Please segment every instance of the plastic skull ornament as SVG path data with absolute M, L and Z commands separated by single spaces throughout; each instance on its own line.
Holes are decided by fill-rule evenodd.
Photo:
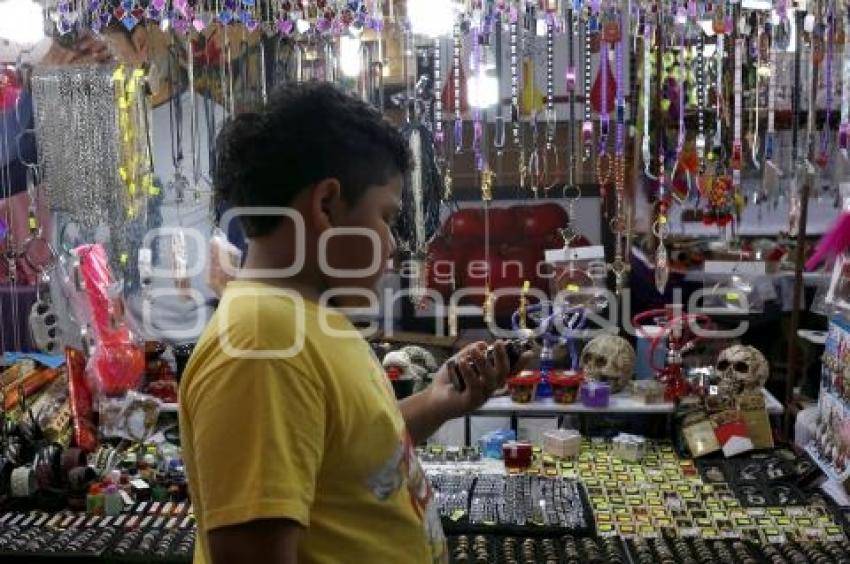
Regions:
M 763 354 L 756 347 L 741 345 L 734 345 L 723 350 L 719 355 L 716 367 L 720 380 L 720 390 L 723 395 L 736 396 L 744 391 L 757 390 L 764 386 L 769 376 L 769 365 Z
M 624 338 L 612 335 L 603 335 L 595 338 L 587 344 L 582 352 L 580 360 L 581 367 L 586 376 L 595 380 L 608 383 L 611 387 L 612 394 L 622 391 L 632 379 L 635 365 L 635 352 L 631 344 Z

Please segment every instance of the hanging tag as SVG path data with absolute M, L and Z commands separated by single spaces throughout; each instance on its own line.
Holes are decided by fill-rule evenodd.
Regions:
M 188 262 L 184 232 L 181 227 L 172 237 L 171 242 L 172 271 L 174 278 L 174 283 L 177 288 L 184 290 L 190 288 L 190 281 L 187 274 L 187 268 Z
M 804 31 L 807 33 L 811 33 L 814 31 L 816 20 L 815 16 L 812 14 L 807 14 L 804 19 Z
M 152 249 L 145 247 L 141 247 L 138 252 L 138 267 L 140 284 L 144 287 L 150 285 L 153 273 L 152 258 Z

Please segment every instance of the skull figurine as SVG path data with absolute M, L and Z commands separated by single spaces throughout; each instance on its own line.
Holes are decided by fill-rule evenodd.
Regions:
M 720 380 L 719 387 L 722 395 L 733 397 L 738 395 L 745 391 L 759 390 L 767 381 L 769 374 L 769 365 L 763 354 L 757 349 L 751 346 L 739 345 L 734 345 L 723 350 L 719 355 L 716 367 Z
M 624 338 L 612 335 L 602 335 L 593 339 L 587 344 L 582 352 L 580 360 L 581 368 L 586 376 L 595 380 L 608 383 L 611 387 L 611 392 L 616 393 L 622 391 L 633 377 L 635 362 L 635 351 L 631 344 Z

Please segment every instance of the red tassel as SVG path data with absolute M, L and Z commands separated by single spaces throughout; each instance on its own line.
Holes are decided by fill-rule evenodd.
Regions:
M 610 113 L 614 111 L 615 107 L 616 81 L 611 69 L 610 60 L 608 65 L 606 65 L 607 72 L 604 78 L 607 82 L 607 112 Z M 603 77 L 600 72 L 598 72 L 591 91 L 591 108 L 599 114 L 601 106 L 601 89 Z M 602 56 L 607 56 L 608 52 L 607 43 L 601 50 Z
M 444 85 L 442 95 L 444 112 L 455 113 L 455 85 L 454 78 L 455 70 L 453 67 L 449 73 Z M 460 98 L 461 96 L 460 106 L 461 112 L 464 113 L 468 111 L 468 106 L 467 87 L 464 70 L 462 64 L 459 66 L 460 84 Z

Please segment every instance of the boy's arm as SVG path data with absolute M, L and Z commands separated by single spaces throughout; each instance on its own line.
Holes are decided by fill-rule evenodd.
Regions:
M 510 368 L 503 341 L 496 341 L 492 363 L 486 359 L 487 343 L 479 342 L 469 345 L 460 351 L 454 358 L 466 383 L 466 389 L 459 393 L 452 385 L 448 375 L 447 364 L 442 365 L 430 387 L 419 393 L 401 400 L 399 404 L 409 432 L 415 443 L 423 442 L 448 420 L 465 415 L 483 405 L 494 391 L 502 387 Z M 527 362 L 528 358 L 524 358 L 520 364 Z
M 267 562 L 271 564 L 297 564 L 297 549 L 303 529 L 297 522 L 285 519 L 264 519 L 211 530 L 208 534 L 209 548 L 213 564 L 241 564 L 245 562 Z

